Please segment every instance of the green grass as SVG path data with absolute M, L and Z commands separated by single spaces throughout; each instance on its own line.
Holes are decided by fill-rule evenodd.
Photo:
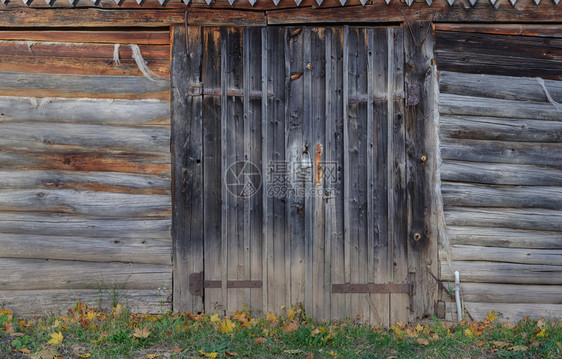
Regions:
M 434 320 L 428 324 L 414 326 L 398 323 L 389 329 L 364 325 L 350 321 L 319 323 L 308 318 L 300 308 L 290 308 L 280 317 L 271 314 L 258 318 L 251 318 L 246 311 L 227 317 L 169 313 L 158 315 L 131 314 L 121 306 L 105 311 L 90 309 L 80 302 L 64 316 L 43 317 L 27 320 L 15 318 L 9 311 L 0 311 L 0 358 L 25 357 L 42 358 L 176 358 L 207 357 L 228 358 L 233 357 L 256 358 L 499 358 L 562 358 L 562 321 L 526 320 L 511 325 L 492 313 L 484 321 L 453 325 Z

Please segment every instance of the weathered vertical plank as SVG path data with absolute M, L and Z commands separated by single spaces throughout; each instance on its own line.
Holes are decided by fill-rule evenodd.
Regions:
M 228 292 L 227 283 L 229 276 L 229 264 L 233 262 L 232 258 L 229 262 L 229 240 L 228 235 L 230 231 L 229 224 L 229 200 L 230 196 L 226 189 L 221 177 L 225 174 L 230 164 L 229 151 L 228 145 L 229 145 L 228 137 L 229 129 L 228 119 L 229 113 L 227 92 L 228 94 L 228 44 L 227 40 L 228 30 L 224 28 L 220 28 L 220 80 L 221 96 L 220 100 L 221 112 L 221 135 L 220 139 L 221 149 L 220 153 L 221 159 L 221 167 L 219 187 L 221 191 L 221 282 L 221 287 L 223 307 L 225 312 L 229 311 L 230 297 Z
M 273 250 L 272 246 L 273 228 L 271 218 L 270 209 L 272 210 L 271 202 L 269 194 L 268 168 L 268 164 L 270 160 L 269 143 L 270 139 L 269 132 L 269 100 L 268 93 L 270 92 L 269 81 L 269 62 L 270 56 L 269 29 L 264 26 L 261 30 L 261 85 L 262 91 L 261 146 L 262 201 L 262 228 L 262 280 L 263 284 L 262 293 L 262 310 L 264 313 L 270 311 L 269 302 L 269 284 L 268 280 L 270 267 L 272 260 L 270 262 L 270 254 Z
M 404 62 L 403 44 L 404 36 L 401 28 L 389 28 L 388 33 L 389 53 L 389 71 L 388 102 L 389 106 L 388 121 L 388 161 L 389 165 L 388 172 L 388 186 L 389 192 L 388 203 L 389 209 L 388 213 L 389 225 L 388 232 L 393 244 L 388 247 L 394 249 L 391 258 L 394 258 L 392 279 L 393 283 L 407 283 L 407 236 L 405 165 L 405 139 L 404 116 L 404 100 L 394 95 L 404 92 L 403 68 Z M 390 294 L 390 324 L 399 321 L 407 322 L 410 303 L 408 294 Z
M 388 256 L 389 250 L 388 221 L 388 192 L 387 188 L 388 172 L 388 122 L 387 118 L 388 110 L 388 100 L 375 100 L 374 105 L 374 123 L 373 127 L 375 143 L 373 155 L 374 159 L 373 172 L 374 170 L 373 217 L 374 245 L 372 254 L 374 261 L 375 283 L 390 283 L 389 270 L 392 271 L 392 258 Z M 387 98 L 388 93 L 388 37 L 386 28 L 374 28 L 372 51 L 374 55 L 373 62 L 373 92 L 377 99 Z M 371 295 L 375 303 L 376 320 L 380 320 L 379 324 L 388 327 L 389 323 L 389 293 Z
M 332 268 L 326 270 L 330 276 L 326 289 L 330 303 L 330 315 L 332 319 L 346 319 L 346 294 L 331 294 L 331 283 L 345 283 L 344 254 L 344 237 L 343 180 L 341 176 L 344 152 L 343 148 L 343 135 L 344 120 L 343 113 L 345 106 L 343 100 L 343 81 L 345 70 L 343 64 L 343 28 L 327 29 L 326 38 L 326 147 L 326 159 L 330 173 L 325 172 L 326 181 L 325 186 L 330 192 L 325 194 L 328 198 L 328 204 L 326 210 L 326 239 L 330 244 L 329 256 L 326 252 L 327 260 Z
M 240 188 L 236 187 L 237 191 L 231 191 L 235 188 L 231 187 L 227 195 L 228 210 L 226 242 L 228 257 L 224 264 L 228 269 L 227 280 L 249 280 L 249 238 L 248 234 L 249 226 L 249 213 L 245 212 L 246 196 L 239 192 Z M 237 96 L 227 96 L 225 121 L 226 131 L 226 145 L 227 171 L 232 170 L 237 174 L 244 171 L 245 157 L 245 144 L 250 142 L 249 133 L 245 128 L 246 123 L 244 113 L 244 98 Z M 244 90 L 244 79 L 243 28 L 227 28 L 226 32 L 225 45 L 227 51 L 223 53 L 226 58 L 226 63 L 222 71 L 226 84 L 227 89 Z M 250 297 L 250 289 L 238 288 L 228 288 L 228 300 L 227 313 L 233 313 L 249 303 Z M 232 183 L 227 173 L 226 182 L 227 186 Z M 237 178 L 245 183 L 245 175 L 243 175 Z
M 430 267 L 434 274 L 438 272 L 436 219 L 432 210 L 433 200 L 434 177 L 436 162 L 436 143 L 433 113 L 435 104 L 434 99 L 434 90 L 436 75 L 432 66 L 434 37 L 430 29 L 431 23 L 427 22 L 412 23 L 412 36 L 405 36 L 406 80 L 407 85 L 419 87 L 419 104 L 407 106 L 405 115 L 406 129 L 407 159 L 407 185 L 408 263 L 409 271 L 408 280 L 414 283 L 413 311 L 410 319 L 415 320 L 434 313 L 434 306 L 437 301 L 437 283 L 427 274 L 426 266 Z M 422 41 L 420 47 L 416 42 Z M 412 92 L 409 96 L 415 96 Z
M 305 284 L 304 288 L 305 292 L 305 309 L 308 314 L 317 318 L 317 308 L 314 295 L 315 291 L 314 279 L 319 269 L 314 267 L 315 263 L 313 258 L 315 245 L 314 240 L 314 198 L 309 195 L 309 192 L 313 187 L 310 176 L 304 179 L 303 187 L 306 193 L 304 197 L 304 227 L 305 231 L 304 235 L 305 255 Z M 315 101 L 312 97 L 312 65 L 311 32 L 314 30 L 310 27 L 306 27 L 303 32 L 303 68 L 304 72 L 303 95 L 303 140 L 307 145 L 306 156 L 308 156 L 309 164 L 313 166 L 312 162 L 314 142 L 312 140 L 313 127 L 312 118 L 312 107 Z M 303 168 L 303 175 L 307 175 L 311 172 L 312 168 Z
M 188 282 L 189 273 L 203 271 L 203 211 L 202 192 L 203 178 L 201 162 L 202 158 L 202 104 L 200 96 L 187 97 L 191 86 L 198 87 L 200 83 L 201 59 L 201 27 L 188 27 L 187 35 L 184 26 L 175 26 L 172 31 L 173 35 L 172 64 L 172 111 L 171 115 L 172 125 L 172 163 L 173 223 L 172 227 L 174 276 L 173 295 L 173 309 L 182 312 L 196 312 L 203 311 L 202 297 L 193 296 L 189 293 Z
M 304 78 L 304 33 L 310 30 L 304 29 L 298 32 L 293 28 L 286 28 L 285 37 L 285 46 L 286 76 L 288 80 L 286 98 L 285 128 L 286 146 L 285 160 L 289 162 L 291 171 L 287 188 L 286 203 L 286 242 L 289 255 L 285 257 L 290 288 L 288 292 L 288 304 L 293 304 L 299 302 L 304 303 L 305 279 L 305 243 L 304 198 L 301 194 L 306 180 L 306 173 L 303 169 L 302 162 L 305 143 L 303 132 L 304 110 L 303 106 Z
M 286 30 L 281 27 L 268 28 L 268 42 L 267 60 L 269 65 L 267 89 L 273 94 L 273 98 L 268 98 L 268 111 L 267 134 L 270 142 L 266 143 L 269 155 L 267 159 L 269 168 L 265 179 L 269 182 L 268 190 L 265 194 L 269 199 L 271 215 L 269 223 L 271 236 L 268 253 L 268 279 L 267 283 L 269 294 L 268 311 L 278 311 L 282 305 L 289 305 L 288 296 L 290 285 L 290 272 L 287 267 L 290 252 L 289 250 L 286 223 L 286 197 L 279 190 L 287 185 L 285 181 L 288 175 L 286 167 L 285 132 L 285 121 L 287 106 L 286 102 L 287 90 L 290 78 L 286 76 Z
M 310 152 L 313 168 L 310 190 L 307 196 L 312 196 L 313 206 L 313 222 L 306 225 L 313 225 L 313 275 L 312 286 L 314 301 L 314 312 L 318 320 L 326 320 L 330 318 L 330 307 L 326 300 L 326 295 L 330 296 L 326 291 L 326 277 L 330 267 L 326 265 L 325 259 L 329 254 L 326 247 L 324 226 L 325 217 L 325 191 L 323 173 L 324 169 L 325 153 L 326 93 L 325 86 L 326 82 L 325 55 L 326 37 L 324 28 L 313 28 L 311 32 L 310 51 L 311 55 L 308 69 L 311 74 L 311 122 L 312 130 L 310 144 Z
M 366 283 L 368 270 L 367 225 L 367 161 L 368 163 L 367 152 L 368 145 L 367 140 L 367 102 L 352 103 L 348 104 L 348 124 L 349 146 L 346 150 L 349 154 L 349 182 L 350 187 L 349 208 L 351 221 L 349 230 L 350 234 L 351 258 L 349 269 L 351 273 L 351 283 Z M 367 62 L 368 54 L 367 32 L 365 28 L 351 28 L 349 34 L 349 53 L 350 59 L 348 71 L 349 77 L 349 92 L 350 98 L 363 98 L 367 96 L 368 74 Z M 351 294 L 352 317 L 364 320 L 369 318 L 369 302 L 367 294 Z
M 261 98 L 249 98 L 249 92 L 259 92 L 262 88 L 262 38 L 262 29 L 257 27 L 245 28 L 244 51 L 248 59 L 245 63 L 244 72 L 245 70 L 244 80 L 249 86 L 244 86 L 245 92 L 245 115 L 250 128 L 244 130 L 249 133 L 248 155 L 246 159 L 258 169 L 261 167 L 262 157 L 261 151 L 262 147 L 262 102 L 267 100 L 267 94 Z M 263 187 L 256 188 L 257 192 L 249 198 L 249 243 L 250 259 L 248 264 L 250 272 L 249 280 L 262 280 L 263 272 L 263 242 L 262 235 Z M 261 313 L 263 309 L 263 287 L 250 289 L 251 301 L 248 305 L 255 313 Z
M 222 263 L 223 245 L 222 238 L 223 227 L 222 204 L 222 190 L 223 182 L 221 141 L 222 135 L 222 115 L 221 96 L 203 96 L 203 151 L 204 155 L 203 170 L 205 180 L 203 197 L 204 203 L 204 264 L 205 280 L 222 280 Z M 203 45 L 202 78 L 203 82 L 201 90 L 221 87 L 221 37 L 219 28 L 203 28 Z M 210 313 L 224 311 L 225 306 L 223 289 L 206 288 L 204 292 L 205 312 Z
M 350 232 L 351 222 L 349 206 L 350 196 L 350 182 L 349 143 L 349 115 L 348 111 L 349 105 L 349 50 L 349 33 L 350 31 L 349 26 L 345 25 L 343 31 L 343 187 L 343 212 L 344 220 L 343 229 L 344 251 L 344 279 L 345 283 L 351 283 L 352 278 L 350 270 L 351 264 L 351 253 Z M 351 315 L 351 294 L 345 294 L 345 315 Z
M 243 161 L 246 163 L 251 162 L 250 154 L 252 138 L 250 134 L 251 115 L 250 112 L 250 93 L 251 87 L 250 82 L 251 78 L 250 51 L 249 28 L 243 28 L 242 35 L 242 43 L 243 81 L 242 85 L 243 93 Z M 243 230 L 241 243 L 244 247 L 237 249 L 242 251 L 242 264 L 238 264 L 243 266 L 241 270 L 242 278 L 238 279 L 249 280 L 251 273 L 251 263 L 250 259 L 251 255 L 251 238 L 252 234 L 250 213 L 253 196 L 248 195 L 243 198 Z M 243 300 L 246 306 L 253 309 L 251 303 L 251 293 L 249 288 L 244 290 Z M 252 71 L 258 71 L 255 67 Z
M 368 56 L 367 79 L 367 116 L 366 135 L 367 153 L 366 158 L 367 162 L 366 166 L 367 174 L 367 203 L 366 212 L 367 234 L 367 245 L 365 249 L 367 257 L 367 270 L 366 274 L 368 283 L 375 283 L 375 251 L 374 246 L 375 224 L 374 207 L 373 203 L 374 197 L 374 167 L 376 163 L 374 156 L 375 151 L 374 110 L 374 100 L 375 90 L 374 86 L 375 78 L 375 64 L 374 60 L 375 56 L 374 29 L 367 29 L 367 44 Z M 379 309 L 376 305 L 374 294 L 368 294 L 369 314 L 368 322 L 373 325 L 380 324 L 382 320 L 379 313 Z

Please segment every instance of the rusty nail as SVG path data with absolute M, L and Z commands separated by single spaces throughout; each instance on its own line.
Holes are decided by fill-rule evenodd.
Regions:
M 307 65 L 307 69 L 309 69 L 309 71 L 312 67 L 311 63 L 308 63 Z
M 415 233 L 414 235 L 414 239 L 415 241 L 419 241 L 421 239 L 421 235 L 419 233 Z
M 423 162 L 425 162 L 427 159 L 428 158 L 424 155 L 422 155 L 421 160 Z

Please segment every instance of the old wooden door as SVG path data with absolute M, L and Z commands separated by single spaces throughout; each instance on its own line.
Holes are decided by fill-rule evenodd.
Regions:
M 366 321 L 386 325 L 397 320 L 408 320 L 413 284 L 408 282 L 404 73 L 404 31 L 402 27 L 305 27 L 194 27 L 176 28 L 173 63 L 174 169 L 174 235 L 175 243 L 174 306 L 176 310 L 231 313 L 246 306 L 256 312 L 281 312 L 282 307 L 302 303 L 309 314 L 319 319 L 361 318 Z

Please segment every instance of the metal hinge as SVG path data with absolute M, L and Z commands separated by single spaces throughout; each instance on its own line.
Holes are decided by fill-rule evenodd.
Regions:
M 420 85 L 416 83 L 406 83 L 406 105 L 409 106 L 415 106 L 419 104 L 420 100 Z
M 218 280 L 204 280 L 204 272 L 197 272 L 189 275 L 189 291 L 191 295 L 196 296 L 203 296 L 203 292 L 204 288 L 222 288 L 222 281 Z M 260 280 L 227 280 L 227 288 L 262 288 L 264 283 Z

